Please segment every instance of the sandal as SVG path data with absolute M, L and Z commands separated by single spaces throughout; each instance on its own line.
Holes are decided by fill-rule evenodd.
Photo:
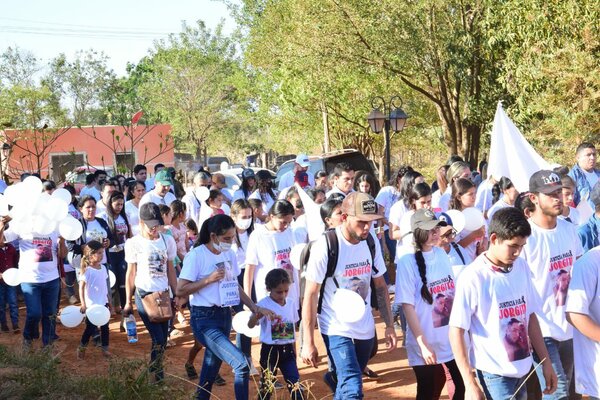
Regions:
M 198 375 L 196 370 L 193 364 L 185 363 L 185 370 L 187 375 L 189 379 L 194 379 L 198 378 Z
M 378 374 L 367 367 L 366 366 L 364 372 L 363 370 L 363 375 L 367 376 L 368 378 L 375 379 L 379 378 L 379 376 Z

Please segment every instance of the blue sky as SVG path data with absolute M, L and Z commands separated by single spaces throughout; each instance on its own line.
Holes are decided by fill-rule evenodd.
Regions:
M 136 62 L 145 55 L 152 46 L 154 40 L 164 38 L 170 33 L 178 33 L 183 20 L 191 24 L 200 19 L 213 29 L 223 18 L 226 32 L 231 32 L 235 25 L 226 6 L 222 2 L 211 0 L 146 0 L 142 1 L 124 0 L 105 0 L 101 1 L 79 0 L 0 0 L 0 53 L 10 46 L 29 50 L 44 63 L 61 53 L 65 53 L 70 60 L 78 50 L 92 49 L 103 52 L 110 57 L 109 66 L 119 75 L 124 75 L 127 62 Z

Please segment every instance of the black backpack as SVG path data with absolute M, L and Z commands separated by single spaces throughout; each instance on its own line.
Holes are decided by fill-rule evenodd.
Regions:
M 333 277 L 336 286 L 338 286 L 337 281 L 334 276 L 335 270 L 337 266 L 339 249 L 339 244 L 335 230 L 336 229 L 330 229 L 323 233 L 326 239 L 328 254 L 327 268 L 324 280 L 321 286 L 318 303 L 317 312 L 319 315 L 321 312 L 326 280 L 326 279 Z M 366 239 L 369 250 L 371 254 L 372 266 L 373 271 L 377 274 L 378 270 L 374 265 L 374 260 L 376 252 L 376 245 L 373 237 L 370 233 Z M 300 264 L 304 267 L 309 260 L 311 248 L 315 241 L 310 241 L 304 248 L 301 253 L 300 260 Z M 373 279 L 370 280 L 371 292 L 371 306 L 377 308 L 377 303 Z

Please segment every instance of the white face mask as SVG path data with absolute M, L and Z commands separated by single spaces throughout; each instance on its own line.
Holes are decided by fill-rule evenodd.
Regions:
M 252 219 L 250 218 L 246 219 L 236 219 L 236 221 L 235 223 L 237 227 L 238 228 L 242 230 L 247 230 L 250 226 L 252 222 Z
M 232 243 L 222 242 L 214 244 L 213 244 L 216 250 L 220 252 L 225 252 L 230 250 L 232 246 Z

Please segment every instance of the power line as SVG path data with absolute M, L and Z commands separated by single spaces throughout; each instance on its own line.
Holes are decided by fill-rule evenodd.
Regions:
M 160 32 L 148 31 L 133 29 L 119 29 L 114 27 L 104 26 L 97 26 L 86 24 L 87 25 L 77 24 L 71 24 L 63 23 L 32 20 L 16 18 L 4 17 L 0 17 L 0 20 L 3 20 L 19 22 L 32 23 L 37 25 L 41 24 L 45 25 L 49 25 L 59 27 L 68 27 L 90 29 L 94 30 L 107 31 L 132 32 L 130 33 L 145 32 L 156 34 L 168 34 L 171 32 Z
M 140 39 L 155 39 L 163 36 L 167 36 L 171 33 L 163 32 L 143 32 L 121 31 L 107 31 L 87 29 L 54 29 L 31 27 L 24 27 L 6 26 L 0 25 L 0 32 L 49 36 L 77 37 L 84 38 L 113 39 L 127 40 Z

